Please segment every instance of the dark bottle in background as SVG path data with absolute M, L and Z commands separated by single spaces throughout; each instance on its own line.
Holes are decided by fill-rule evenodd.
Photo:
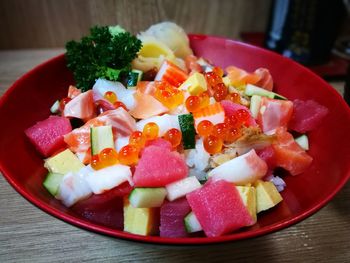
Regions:
M 343 0 L 274 0 L 272 3 L 270 20 L 265 42 L 266 47 L 293 59 L 305 65 L 312 65 L 323 64 L 328 60 L 335 40 L 346 16 L 346 9 Z
M 348 105 L 350 106 L 350 64 L 349 64 L 347 73 L 345 85 L 344 90 L 344 98 Z

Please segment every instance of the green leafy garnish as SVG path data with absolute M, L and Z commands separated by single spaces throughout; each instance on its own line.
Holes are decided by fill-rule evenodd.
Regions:
M 84 91 L 91 89 L 97 78 L 104 78 L 109 80 L 116 81 L 126 76 L 131 69 L 131 62 L 136 56 L 142 45 L 140 40 L 123 29 L 119 26 L 112 27 L 104 26 L 95 26 L 90 29 L 90 35 L 82 38 L 80 42 L 74 41 L 70 41 L 66 43 L 66 54 L 67 66 L 73 73 L 76 82 L 76 86 L 80 88 Z

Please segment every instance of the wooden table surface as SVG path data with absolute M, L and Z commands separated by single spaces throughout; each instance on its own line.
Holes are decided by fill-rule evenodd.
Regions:
M 47 214 L 34 206 L 17 193 L 1 175 L 0 178 L 0 262 L 79 262 L 84 261 L 149 262 L 232 262 L 239 260 L 246 262 L 252 261 L 287 262 L 350 262 L 350 182 L 345 186 L 328 205 L 312 216 L 298 224 L 272 234 L 252 239 L 218 245 L 181 247 L 164 246 L 136 243 L 97 234 L 76 227 L 59 220 Z M 21 75 L 38 64 L 64 51 L 58 49 L 40 50 L 0 51 L 0 96 Z M 337 87 L 341 93 L 342 83 L 338 83 Z

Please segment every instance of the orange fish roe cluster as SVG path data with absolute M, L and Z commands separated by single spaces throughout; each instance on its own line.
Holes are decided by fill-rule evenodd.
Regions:
M 109 102 L 113 104 L 114 103 L 117 101 L 117 95 L 112 91 L 108 91 L 104 94 L 104 98 L 109 101 Z
M 195 112 L 209 105 L 210 101 L 210 98 L 207 92 L 204 92 L 197 96 L 193 95 L 192 95 L 187 98 L 185 102 L 185 105 L 188 111 L 191 112 Z
M 228 100 L 232 101 L 232 102 L 237 104 L 241 104 L 241 98 L 239 94 L 235 92 L 228 94 L 225 99 Z
M 142 149 L 144 146 L 146 142 L 146 138 L 141 131 L 135 131 L 130 135 L 129 140 L 129 144 L 132 145 L 133 145 L 139 149 Z
M 169 129 L 164 135 L 164 139 L 170 142 L 173 148 L 175 148 L 180 145 L 180 144 L 182 140 L 182 135 L 181 131 L 175 128 L 171 128 L 173 129 Z
M 182 104 L 184 100 L 184 96 L 183 91 L 182 91 L 175 87 L 165 82 L 157 82 L 156 85 L 156 89 L 154 95 L 155 98 L 159 101 L 165 106 L 171 110 Z
M 127 165 L 132 166 L 130 165 L 135 165 L 138 163 L 139 157 L 139 151 L 140 151 L 138 147 L 134 145 L 130 144 L 129 144 L 125 146 L 121 148 L 121 149 L 119 152 L 119 160 L 121 164 Z
M 224 122 L 213 125 L 209 120 L 204 120 L 199 123 L 197 127 L 197 132 L 200 136 L 204 137 L 203 144 L 204 148 L 208 153 L 213 154 L 221 152 L 224 142 L 228 143 L 232 143 L 238 139 L 242 134 L 242 128 L 245 123 L 249 118 L 249 111 L 241 109 L 237 111 L 236 110 L 235 114 L 226 117 Z
M 118 163 L 118 154 L 115 149 L 111 148 L 105 148 L 98 154 L 92 156 L 91 159 L 91 167 L 96 170 L 97 170 L 113 165 Z
M 145 136 L 146 140 L 153 140 L 157 138 L 159 134 L 159 127 L 156 123 L 152 122 L 150 122 L 146 124 L 143 129 L 143 135 Z
M 235 102 L 237 101 L 236 95 L 230 96 L 228 96 L 229 94 L 228 88 L 226 86 L 223 82 L 222 78 L 224 73 L 222 69 L 219 67 L 215 67 L 214 66 L 213 71 L 205 73 L 205 78 L 212 95 L 215 99 L 218 102 L 225 99 L 228 99 Z

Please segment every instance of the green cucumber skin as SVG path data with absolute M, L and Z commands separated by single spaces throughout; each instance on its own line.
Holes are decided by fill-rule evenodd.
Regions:
M 51 195 L 56 196 L 57 192 L 58 192 L 59 186 L 64 176 L 63 174 L 53 173 L 49 172 L 46 177 L 43 183 L 43 185 L 48 191 Z
M 184 115 L 179 115 L 178 117 L 180 128 L 183 136 L 182 137 L 184 149 L 194 149 L 195 147 L 195 134 L 196 134 L 194 126 L 194 120 L 192 114 L 182 114 Z
M 248 96 L 258 95 L 260 96 L 267 97 L 273 99 L 288 100 L 285 97 L 274 92 L 266 90 L 262 88 L 255 86 L 251 84 L 248 84 L 246 88 L 245 93 Z
M 309 150 L 309 141 L 307 135 L 304 134 L 302 135 L 295 139 L 295 140 L 301 148 L 302 148 L 306 151 Z
M 256 119 L 257 119 L 259 113 L 261 102 L 261 96 L 257 95 L 253 95 L 251 98 L 250 109 L 251 112 L 253 117 Z
M 202 231 L 202 227 L 199 224 L 199 222 L 196 223 L 199 225 L 192 226 L 192 224 L 190 222 L 191 218 L 194 216 L 193 211 L 186 215 L 185 219 L 184 217 L 184 222 L 185 228 L 188 233 L 192 233 Z M 198 221 L 198 219 L 195 220 Z
M 141 80 L 143 72 L 138 70 L 133 70 L 129 72 L 127 79 L 127 87 L 133 87 L 137 86 L 137 83 Z
M 158 187 L 156 188 L 134 188 L 129 195 L 128 199 L 132 205 L 133 206 L 139 208 L 143 208 L 160 207 L 164 200 L 166 196 L 166 189 L 162 187 Z M 138 195 L 140 195 L 138 204 L 135 204 L 136 200 L 134 199 L 138 198 Z M 153 203 L 155 199 L 159 199 L 156 206 L 154 203 Z
M 143 74 L 144 73 L 140 70 L 132 69 L 134 70 L 130 71 L 138 74 L 138 79 L 137 77 L 138 82 L 141 81 Z
M 98 127 L 91 127 L 90 130 L 90 137 L 91 149 L 92 155 L 98 154 L 99 152 L 105 148 L 114 148 L 114 142 L 112 128 L 111 126 L 100 126 Z M 102 148 L 99 142 L 103 137 L 103 141 L 102 146 L 103 144 Z M 110 128 L 105 128 L 108 127 Z

